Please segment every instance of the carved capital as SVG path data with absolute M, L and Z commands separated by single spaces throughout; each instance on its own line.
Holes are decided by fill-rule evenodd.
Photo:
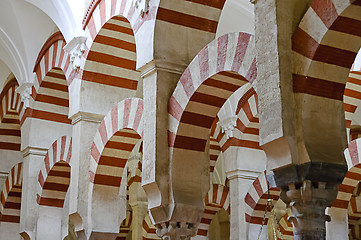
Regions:
M 16 89 L 16 93 L 20 94 L 21 102 L 22 100 L 24 109 L 28 108 L 30 104 L 30 100 L 32 92 L 32 84 L 30 83 L 24 83 Z
M 151 0 L 134 0 L 133 3 L 133 5 L 137 11 L 140 16 L 141 16 L 145 15 L 143 14 L 149 11 L 149 1 Z
M 86 37 L 82 36 L 77 36 L 79 37 L 75 37 L 64 47 L 64 51 L 68 53 L 70 56 L 70 62 L 73 66 L 74 69 L 78 69 L 81 67 L 83 59 L 83 54 L 85 50 L 85 47 Z
M 216 124 L 219 125 L 222 129 L 222 133 L 225 133 L 226 137 L 226 139 L 233 137 L 233 131 L 237 124 L 236 125 L 237 119 L 239 117 L 235 116 L 231 116 L 231 117 L 226 118 L 221 121 L 220 121 Z
M 128 159 L 128 164 L 127 162 L 129 173 L 130 171 L 130 177 L 134 177 L 138 174 L 142 174 L 138 172 L 137 173 L 138 167 L 138 165 L 141 160 L 141 158 L 140 153 L 138 153 L 134 155 Z
M 329 207 L 336 198 L 338 190 L 338 184 L 327 185 L 325 182 L 311 182 L 310 180 L 306 180 L 299 184 L 290 184 L 287 189 L 282 189 L 281 195 L 281 199 L 291 207 L 292 211 L 292 215 L 288 219 L 293 225 L 295 240 L 308 239 L 323 239 L 325 235 L 325 221 L 331 221 L 330 216 L 326 215 L 325 212 L 326 207 Z
M 156 233 L 158 237 L 159 237 L 165 240 L 190 240 L 190 236 L 191 237 L 195 236 L 197 232 L 197 227 L 196 229 L 195 224 L 183 222 L 175 222 L 171 221 L 173 222 L 169 222 L 158 224 Z

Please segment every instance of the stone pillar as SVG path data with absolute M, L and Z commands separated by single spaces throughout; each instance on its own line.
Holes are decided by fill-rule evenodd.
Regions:
M 241 147 L 231 146 L 224 153 L 225 169 L 228 180 L 229 178 L 230 196 L 230 207 L 231 211 L 230 220 L 230 239 L 238 239 L 243 240 L 248 239 L 249 229 L 249 225 L 245 219 L 245 213 L 246 205 L 244 199 L 249 189 L 254 181 L 265 168 L 266 162 L 266 157 L 263 151 Z
M 322 240 L 326 239 L 326 231 L 325 222 L 333 220 L 325 212 L 326 208 L 330 206 L 332 202 L 336 199 L 338 191 L 338 186 L 342 181 L 348 168 L 345 165 L 321 163 L 305 163 L 300 165 L 293 165 L 279 169 L 268 176 L 270 182 L 277 186 L 281 189 L 281 193 L 280 198 L 292 209 L 292 215 L 288 220 L 293 223 L 294 240 L 301 240 L 305 239 L 309 240 Z
M 21 236 L 25 239 L 35 239 L 35 233 L 37 222 L 39 205 L 36 201 L 37 188 L 38 184 L 38 175 L 45 156 L 47 152 L 47 149 L 36 148 L 32 147 L 29 147 L 23 150 L 24 157 L 23 170 L 23 182 L 22 186 L 21 209 L 20 228 L 20 232 Z
M 236 171 L 227 172 L 227 176 L 229 180 L 230 194 L 230 207 L 231 211 L 230 218 L 230 239 L 248 240 L 248 225 L 245 219 L 245 211 L 246 205 L 244 199 L 250 187 L 259 174 L 259 172 L 253 172 L 238 170 L 234 170 Z
M 19 225 L 18 223 L 0 222 L 0 239 L 4 239 L 4 240 L 8 239 L 15 240 L 20 240 L 21 238 L 19 234 Z
M 86 239 L 87 232 L 91 223 L 91 217 L 88 210 L 90 207 L 89 179 L 90 151 L 93 140 L 97 129 L 103 117 L 102 115 L 80 112 L 79 112 L 71 117 L 72 121 L 72 163 L 70 184 L 68 192 L 69 196 L 69 216 L 74 225 L 75 231 L 79 239 Z
M 141 182 L 138 182 L 137 177 L 141 177 L 140 173 L 138 169 L 138 165 L 140 161 L 141 155 L 137 153 L 129 158 L 127 163 L 128 169 L 130 173 L 130 178 L 133 178 L 133 181 L 128 179 L 128 184 L 130 184 L 129 189 L 129 204 L 132 209 L 132 239 L 143 239 L 143 222 L 148 211 L 148 206 L 146 194 L 144 190 L 141 185 Z M 129 182 L 132 181 L 132 183 Z
M 326 214 L 327 214 L 331 217 L 331 221 L 330 222 L 326 222 L 326 239 L 328 240 L 343 239 L 348 239 L 349 228 L 348 223 L 348 216 L 347 209 L 344 209 L 331 207 L 326 209 Z
M 133 211 L 131 212 L 133 213 L 132 218 L 132 226 L 133 224 L 132 233 L 132 239 L 143 239 L 143 222 L 148 210 L 148 207 L 147 202 L 142 201 L 138 201 L 130 204 Z
M 197 226 L 201 218 L 204 207 L 202 193 L 196 198 L 182 198 L 180 194 L 176 195 L 174 190 L 174 174 L 172 179 L 170 172 L 173 170 L 169 167 L 170 158 L 168 142 L 168 129 L 169 123 L 168 102 L 181 75 L 186 67 L 175 62 L 166 62 L 163 60 L 154 60 L 143 66 L 139 69 L 143 78 L 143 89 L 147 90 L 143 92 L 144 102 L 144 109 L 148 109 L 143 114 L 144 129 L 143 144 L 143 162 L 142 185 L 147 195 L 149 211 L 154 221 L 157 228 L 157 235 L 164 239 L 188 239 L 196 234 Z M 204 196 L 208 190 L 204 189 Z M 188 184 L 192 181 L 188 179 Z M 207 180 L 209 183 L 209 174 Z M 170 186 L 173 186 L 171 191 Z
M 221 219 L 219 220 L 220 228 L 220 239 L 230 239 L 230 222 L 227 220 Z
M 281 195 L 281 199 L 291 207 L 292 211 L 292 216 L 290 216 L 288 220 L 293 223 L 294 240 L 317 240 L 326 239 L 326 230 L 325 221 L 331 221 L 330 216 L 325 214 L 325 210 L 336 198 L 338 190 L 338 184 L 327 184 L 324 182 L 313 182 L 309 180 L 305 180 L 299 184 L 289 184 L 287 188 L 282 188 Z
M 46 206 L 40 206 L 39 209 L 39 217 L 37 222 L 36 239 L 37 240 L 50 240 L 48 239 L 57 240 L 62 240 L 62 214 L 63 208 L 52 207 Z
M 169 220 L 164 208 L 168 204 L 169 196 L 169 185 L 171 181 L 169 172 L 168 127 L 169 122 L 168 109 L 168 102 L 183 71 L 186 66 L 179 66 L 175 64 L 158 61 L 153 60 L 139 69 L 143 78 L 143 88 L 147 91 L 143 91 L 144 105 L 143 122 L 144 126 L 143 147 L 143 160 L 142 164 L 143 168 L 142 181 L 142 185 L 148 197 L 148 206 L 153 218 L 157 222 L 164 222 Z

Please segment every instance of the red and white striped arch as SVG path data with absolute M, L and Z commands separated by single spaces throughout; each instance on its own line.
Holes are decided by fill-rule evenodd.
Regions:
M 236 121 L 236 125 L 233 131 L 233 137 L 227 138 L 226 134 L 222 130 L 221 126 L 218 124 L 214 125 L 214 131 L 212 128 L 211 132 L 212 136 L 219 141 L 222 151 L 225 152 L 230 146 L 248 148 L 258 150 L 262 150 L 259 144 L 259 130 L 258 107 L 258 97 L 255 91 L 252 87 L 250 87 L 244 94 L 238 102 L 236 112 L 237 119 Z
M 360 183 L 359 183 L 354 190 L 351 198 L 347 212 L 348 216 L 348 221 L 349 235 L 350 239 L 359 239 L 361 235 L 361 227 L 360 223 L 361 215 L 361 211 L 360 207 L 358 203 L 360 200 L 361 188 Z
M 166 50 L 161 49 L 157 49 L 158 53 L 166 59 L 168 58 L 173 59 L 175 55 L 181 65 L 187 65 L 192 58 L 206 45 L 213 40 L 214 40 L 218 25 L 218 23 L 225 1 L 225 0 L 208 1 L 192 0 L 175 1 L 171 0 L 161 0 L 157 9 L 155 26 L 155 45 L 172 43 Z M 183 46 L 187 46 L 187 50 L 183 51 Z M 165 43 L 163 39 L 167 39 L 167 43 Z
M 266 172 L 260 174 L 260 175 L 253 183 L 246 195 L 245 199 L 246 207 L 246 211 L 245 215 L 246 221 L 251 224 L 261 225 L 262 223 L 266 207 L 267 207 L 268 191 L 268 182 L 266 176 Z M 273 205 L 279 198 L 280 194 L 280 190 L 277 188 L 272 188 L 270 185 L 270 193 L 269 197 L 273 200 Z M 266 219 L 265 224 L 267 224 L 268 218 L 269 213 L 271 209 L 269 209 Z
M 131 211 L 127 211 L 126 213 L 126 217 L 121 224 L 120 228 L 119 233 L 117 236 L 116 240 L 126 240 L 127 238 L 127 236 L 130 231 L 131 226 L 132 222 L 132 213 Z
M 126 96 L 131 97 L 135 95 L 140 77 L 140 73 L 136 71 L 136 45 L 135 38 L 136 32 L 142 25 L 146 21 L 153 19 L 155 14 L 148 14 L 143 18 L 138 14 L 133 5 L 133 1 L 129 0 L 92 0 L 83 21 L 83 28 L 88 39 L 86 43 L 89 50 L 85 52 L 85 56 L 86 60 L 82 78 L 85 81 L 102 84 L 111 87 L 116 87 L 118 91 Z
M 62 49 L 66 44 L 61 32 L 55 33 L 48 39 L 39 53 L 34 69 L 36 75 L 36 79 L 33 84 L 32 91 L 32 97 L 33 101 L 29 108 L 27 108 L 22 116 L 21 123 L 23 123 L 26 118 L 31 118 L 40 119 L 48 121 L 66 124 L 71 124 L 71 120 L 68 117 L 69 101 L 68 86 L 74 77 L 72 73 L 73 69 L 70 64 L 70 59 L 68 54 Z
M 348 223 L 350 239 L 359 239 L 361 236 L 361 227 L 360 223 L 361 215 L 361 211 L 360 207 L 358 203 L 360 200 L 360 195 L 361 191 L 360 184 L 357 185 L 355 192 L 354 191 L 355 195 L 351 197 L 350 202 L 348 209 Z
M 217 140 L 211 136 L 210 139 L 210 147 L 209 151 L 210 161 L 210 173 L 213 174 L 217 159 L 218 159 L 219 155 L 221 152 L 221 148 Z
M 349 204 L 354 190 L 358 185 L 361 180 L 361 156 L 360 152 L 361 146 L 361 139 L 357 139 L 350 142 L 347 149 L 345 151 L 345 155 L 348 167 L 348 171 L 345 176 L 343 182 L 339 185 L 339 189 L 338 194 L 336 200 L 332 203 L 332 207 L 344 209 L 348 209 Z
M 14 91 L 18 86 L 16 79 L 12 79 L 5 85 L 0 95 L 0 121 L 1 119 L 0 128 L 0 150 L 20 151 L 21 139 L 20 122 L 19 117 L 23 104 L 20 100 L 20 95 Z
M 121 180 L 124 168 L 129 157 L 130 153 L 133 149 L 136 143 L 140 140 L 143 135 L 143 126 L 142 122 L 143 112 L 143 100 L 138 98 L 128 98 L 117 104 L 105 117 L 101 123 L 95 136 L 91 149 L 90 176 L 90 182 L 94 184 L 109 186 L 119 187 Z
M 156 230 L 157 230 L 155 226 L 153 225 L 149 216 L 149 213 L 147 213 L 143 221 L 143 240 L 157 240 L 161 239 L 156 234 Z
M 344 106 L 346 123 L 346 127 L 352 131 L 353 128 L 351 127 L 353 115 L 355 112 L 361 101 L 361 72 L 356 72 L 354 71 L 350 73 L 347 81 L 343 99 L 344 101 Z M 350 140 L 354 140 L 357 138 L 353 138 L 351 131 L 350 133 Z
M 142 162 L 140 161 L 138 161 L 136 168 L 131 170 L 130 170 L 128 165 L 127 168 L 128 166 L 127 173 L 127 183 L 128 187 L 132 186 L 132 184 L 137 183 L 141 183 L 142 167 Z
M 229 191 L 228 187 L 218 184 L 212 184 L 210 189 L 207 194 L 205 198 L 205 209 L 199 225 L 198 228 L 197 236 L 202 236 L 200 237 L 206 238 L 208 234 L 208 232 L 211 222 L 213 218 L 220 209 L 223 208 L 230 214 L 230 200 Z
M 314 0 L 308 10 L 305 14 L 293 36 L 292 41 L 292 47 L 294 54 L 294 65 L 293 74 L 293 86 L 294 92 L 338 100 L 342 101 L 345 86 L 348 74 L 353 63 L 357 53 L 361 46 L 361 0 Z
M 349 133 L 349 141 L 352 141 L 357 139 L 361 137 L 361 128 L 358 126 L 352 126 Z
M 169 0 L 160 1 L 160 5 L 158 9 L 156 18 L 157 20 L 165 23 L 173 28 L 178 29 L 179 32 L 184 28 L 191 30 L 190 35 L 195 34 L 193 35 L 204 34 L 208 34 L 214 36 L 216 32 L 219 19 L 222 10 L 225 2 L 225 0 L 211 1 L 201 1 L 187 0 L 180 3 Z
M 279 231 L 277 233 L 277 240 L 292 240 L 294 239 L 293 230 L 293 225 L 287 220 L 290 215 L 289 212 L 285 212 L 287 213 L 280 219 L 278 223 L 279 227 Z
M 335 208 L 345 209 L 348 213 L 349 224 L 349 228 L 351 236 L 355 239 L 360 236 L 359 233 L 360 228 L 359 224 L 359 220 L 361 216 L 361 211 L 356 203 L 359 199 L 359 195 L 361 190 L 359 184 L 361 180 L 361 157 L 360 153 L 361 145 L 361 139 L 357 139 L 350 142 L 347 149 L 345 151 L 345 155 L 348 167 L 348 171 L 345 176 L 343 182 L 339 185 L 339 189 L 338 194 L 336 200 L 332 203 L 332 207 Z M 357 187 L 356 194 L 358 197 L 353 196 Z
M 254 44 L 254 37 L 249 33 L 230 33 L 222 36 L 208 44 L 192 61 L 181 77 L 173 94 L 170 99 L 169 104 L 170 125 L 169 126 L 169 144 L 170 148 L 203 152 L 206 144 L 209 132 L 216 115 L 223 104 L 237 89 L 248 82 L 252 83 L 255 79 L 257 75 L 256 64 L 256 54 Z
M 0 212 L 0 222 L 20 223 L 21 196 L 22 192 L 22 171 L 23 173 L 22 163 L 18 163 L 10 171 L 4 184 L 3 189 L 1 193 Z
M 135 34 L 143 24 L 145 22 L 150 20 L 155 19 L 156 8 L 150 6 L 150 10 L 142 16 L 138 14 L 135 8 L 132 0 L 92 0 L 89 5 L 86 13 L 83 19 L 83 29 L 88 37 L 90 41 L 87 42 L 87 46 L 91 46 L 92 43 L 102 27 L 107 22 L 115 16 L 121 16 L 125 17 L 130 24 L 134 30 Z
M 40 51 L 33 70 L 36 74 L 37 81 L 34 82 L 33 90 L 33 94 L 38 92 L 40 86 L 45 77 L 53 68 L 58 68 L 64 72 L 66 79 L 70 79 L 70 76 L 73 69 L 70 65 L 70 59 L 68 53 L 65 52 L 63 48 L 66 46 L 66 42 L 61 32 L 57 32 L 50 36 L 49 38 L 45 43 Z
M 55 141 L 49 149 L 46 155 L 38 176 L 39 189 L 37 196 L 37 201 L 39 205 L 57 207 L 61 208 L 63 207 L 66 195 L 70 182 L 71 167 L 72 145 L 72 138 L 67 136 L 63 136 Z

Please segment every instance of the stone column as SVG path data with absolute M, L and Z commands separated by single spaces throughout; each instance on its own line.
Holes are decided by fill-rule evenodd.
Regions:
M 37 240 L 50 240 L 48 239 L 57 240 L 62 240 L 62 228 L 61 230 L 62 224 L 62 214 L 63 208 L 52 207 L 46 206 L 39 206 L 39 217 L 37 222 L 36 239 Z
M 147 111 L 143 113 L 144 130 L 143 143 L 143 162 L 142 185 L 147 195 L 149 212 L 154 220 L 157 228 L 157 235 L 163 239 L 188 239 L 196 234 L 197 226 L 203 212 L 203 198 L 193 199 L 186 199 L 179 196 L 175 196 L 170 188 L 173 180 L 170 174 L 171 170 L 169 166 L 168 127 L 169 125 L 168 102 L 182 73 L 186 67 L 175 62 L 167 62 L 163 60 L 153 60 L 140 68 L 141 74 L 143 78 L 143 89 L 147 90 L 143 92 L 144 102 L 144 107 Z
M 145 217 L 147 213 L 148 207 L 147 202 L 142 201 L 138 201 L 130 204 L 133 211 L 131 212 L 133 213 L 132 218 L 132 226 L 133 224 L 132 233 L 132 239 L 143 239 L 143 222 Z
M 141 177 L 141 174 L 138 169 L 138 165 L 141 160 L 141 156 L 140 153 L 137 153 L 130 157 L 129 158 L 127 164 L 130 175 L 128 180 L 129 188 L 129 204 L 132 209 L 132 239 L 143 239 L 143 222 L 148 211 L 148 206 L 146 194 L 144 190 L 141 185 L 141 182 L 139 182 L 138 177 Z
M 33 147 L 29 147 L 23 150 L 24 161 L 23 166 L 23 181 L 22 188 L 21 207 L 20 230 L 19 232 L 24 239 L 35 239 L 35 233 L 37 222 L 39 205 L 36 201 L 37 188 L 38 184 L 38 175 L 45 156 L 47 152 L 47 149 L 37 148 Z
M 263 151 L 235 146 L 230 146 L 224 153 L 225 169 L 228 180 L 229 178 L 230 196 L 230 207 L 231 211 L 230 220 L 230 239 L 236 239 L 243 240 L 248 239 L 249 229 L 249 225 L 245 219 L 245 213 L 246 205 L 244 200 L 247 193 L 252 184 L 262 171 L 264 171 L 266 159 L 265 155 Z
M 326 232 L 325 221 L 331 221 L 330 216 L 325 214 L 326 207 L 330 206 L 331 202 L 336 199 L 338 189 L 338 185 L 334 184 L 328 185 L 324 182 L 313 182 L 309 180 L 305 180 L 300 184 L 289 184 L 288 188 L 282 188 L 281 199 L 291 207 L 292 211 L 292 216 L 290 216 L 288 220 L 293 223 L 294 240 L 313 240 L 326 239 Z
M 90 208 L 89 181 L 90 150 L 97 129 L 104 116 L 100 115 L 82 112 L 78 112 L 71 117 L 72 121 L 72 158 L 71 179 L 68 192 L 69 196 L 69 210 L 70 218 L 74 225 L 75 231 L 79 239 L 86 239 L 85 235 L 90 233 L 87 233 L 91 220 L 88 210 Z
M 246 207 L 244 199 L 250 187 L 259 174 L 259 172 L 254 172 L 238 170 L 233 170 L 235 171 L 227 172 L 227 176 L 229 180 L 230 194 L 230 207 L 231 211 L 230 218 L 230 239 L 248 240 L 248 225 L 245 219 L 245 209 Z
M 348 216 L 347 209 L 344 209 L 331 207 L 326 209 L 326 213 L 330 216 L 332 221 L 328 222 L 326 222 L 326 239 L 328 240 L 343 239 L 348 239 L 349 228 L 348 223 Z
M 148 197 L 148 207 L 153 217 L 156 222 L 162 222 L 166 221 L 168 217 L 163 208 L 168 204 L 169 196 L 169 185 L 171 180 L 169 172 L 168 127 L 169 122 L 168 109 L 168 102 L 181 75 L 186 66 L 180 66 L 176 64 L 153 60 L 140 68 L 142 79 L 143 77 L 143 88 L 147 91 L 143 91 L 144 105 L 143 122 L 144 126 L 143 147 L 143 160 L 142 164 L 143 168 L 142 181 L 142 185 Z
M 21 238 L 19 234 L 19 224 L 17 223 L 4 222 L 0 222 L 0 239 L 4 239 L 4 240 L 8 239 L 15 240 L 20 240 Z
M 230 221 L 229 223 L 227 218 L 227 220 L 221 219 L 219 220 L 220 228 L 220 239 L 230 239 Z

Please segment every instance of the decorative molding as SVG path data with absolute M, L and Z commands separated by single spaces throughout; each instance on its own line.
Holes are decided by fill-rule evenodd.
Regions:
M 141 77 L 144 78 L 151 75 L 152 74 L 157 71 L 162 71 L 177 74 L 182 75 L 187 66 L 164 61 L 160 60 L 152 60 L 141 67 L 137 69 L 141 73 Z
M 136 154 L 132 156 L 129 158 L 127 163 L 129 172 L 131 177 L 135 177 L 137 174 L 138 164 L 141 160 L 141 156 L 140 153 L 136 153 Z
M 81 67 L 83 58 L 83 54 L 85 50 L 85 43 L 87 38 L 84 36 L 77 36 L 79 37 L 75 37 L 63 48 L 65 52 L 67 52 L 70 56 L 70 61 L 73 66 L 74 69 L 78 69 Z
M 257 0 L 250 0 L 250 3 L 255 4 L 256 4 Z
M 243 179 L 252 180 L 256 180 L 261 173 L 261 172 L 254 171 L 248 170 L 244 170 L 237 169 L 230 171 L 226 172 L 226 175 L 229 180 L 240 178 Z
M 16 93 L 20 94 L 21 100 L 24 104 L 24 106 L 23 104 L 24 109 L 28 108 L 30 104 L 30 100 L 32 92 L 32 83 L 29 83 L 27 82 L 18 87 L 15 91 Z
M 149 1 L 151 0 L 134 0 L 133 3 L 133 5 L 138 12 L 139 15 L 143 17 L 144 15 L 145 12 L 146 14 L 149 10 Z
M 233 131 L 237 124 L 236 125 L 237 119 L 239 117 L 235 116 L 231 116 L 231 117 L 226 118 L 221 121 L 220 121 L 216 124 L 219 125 L 222 129 L 222 133 L 225 133 L 226 137 L 227 140 L 233 137 Z
M 24 158 L 31 154 L 32 155 L 44 156 L 45 157 L 48 151 L 48 149 L 35 147 L 30 146 L 28 147 L 27 147 L 21 151 L 23 154 L 23 156 Z
M 6 179 L 9 173 L 4 172 L 0 172 L 0 179 Z
M 104 115 L 90 113 L 84 112 L 77 112 L 77 113 L 69 117 L 72 121 L 72 125 L 74 125 L 79 122 L 82 121 L 84 121 L 96 123 L 101 123 L 104 118 Z
M 34 66 L 33 72 L 36 72 L 37 68 L 38 68 L 41 61 L 43 57 L 52 45 L 58 41 L 62 40 L 65 41 L 65 40 L 61 32 L 59 31 L 51 35 L 47 41 L 45 43 L 39 53 Z

